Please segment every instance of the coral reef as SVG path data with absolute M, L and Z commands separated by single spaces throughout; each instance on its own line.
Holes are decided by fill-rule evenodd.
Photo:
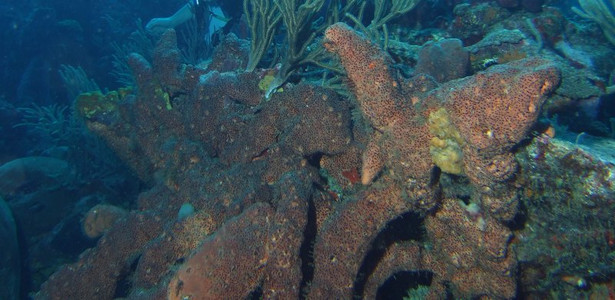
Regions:
M 615 299 L 615 237 L 614 212 L 615 62 L 613 0 L 480 0 L 474 1 L 218 0 L 215 15 L 227 18 L 227 26 L 212 36 L 207 10 L 195 11 L 196 18 L 167 32 L 148 33 L 140 21 L 174 12 L 181 1 L 57 1 L 4 1 L 0 6 L 3 18 L 0 97 L 0 186 L 3 237 L 0 299 L 70 299 L 261 298 L 352 298 L 381 299 L 422 298 Z M 334 26 L 324 37 L 325 29 L 341 21 L 355 30 Z
M 273 215 L 272 209 L 267 204 L 254 204 L 237 217 L 229 220 L 217 231 L 216 235 L 204 241 L 197 253 L 189 259 L 177 273 L 169 286 L 169 299 L 218 299 L 227 297 L 235 299 L 239 299 L 247 297 L 251 290 L 255 289 L 261 280 L 264 273 L 263 266 L 267 259 L 267 251 L 268 231 Z M 242 271 L 234 272 L 234 268 Z M 233 260 L 233 264 L 228 263 Z
M 511 232 L 496 219 L 510 219 L 516 214 L 517 200 L 508 181 L 518 169 L 510 148 L 523 138 L 537 118 L 542 104 L 546 97 L 559 83 L 559 75 L 554 65 L 542 60 L 525 60 L 492 68 L 486 72 L 455 81 L 450 81 L 425 94 L 426 87 L 434 85 L 430 82 L 424 84 L 419 80 L 402 83 L 387 66 L 391 59 L 374 45 L 342 22 L 327 28 L 325 44 L 328 50 L 338 54 L 352 84 L 353 91 L 362 110 L 375 129 L 363 159 L 362 182 L 368 184 L 384 165 L 400 180 L 409 180 L 414 186 L 406 194 L 411 200 L 418 201 L 418 207 L 429 210 L 433 207 L 437 193 L 417 190 L 416 185 L 433 189 L 432 171 L 434 164 L 430 158 L 430 147 L 454 147 L 448 159 L 439 158 L 432 160 L 439 165 L 450 159 L 463 166 L 463 171 L 484 195 L 480 204 L 486 217 L 480 217 L 480 225 L 470 226 L 454 214 L 446 218 L 447 210 L 459 210 L 446 200 L 433 219 L 428 217 L 426 227 L 428 234 L 433 235 L 434 247 L 448 257 L 453 253 L 454 258 L 447 257 L 450 264 L 466 267 L 474 275 L 449 273 L 446 267 L 431 266 L 437 278 L 441 276 L 452 283 L 467 278 L 497 278 L 497 274 L 506 274 L 505 279 L 489 282 L 483 279 L 477 287 L 467 282 L 460 282 L 458 294 L 467 296 L 480 294 L 513 296 L 515 290 L 513 278 L 514 260 L 506 251 Z M 476 239 L 478 247 L 465 258 L 484 257 L 487 261 L 464 262 L 456 253 L 467 251 L 467 244 L 448 240 L 449 236 L 462 236 L 465 241 Z M 458 228 L 449 228 L 436 221 L 441 217 L 453 224 L 463 224 Z M 461 171 L 448 165 L 441 168 L 446 171 Z M 485 250 L 480 246 L 487 240 L 493 243 L 484 246 Z M 430 261 L 447 261 L 442 257 Z M 397 206 L 388 204 L 389 211 Z M 491 257 L 486 256 L 479 251 L 490 253 Z M 362 253 L 353 248 L 352 254 Z M 473 227 L 474 232 L 463 233 Z M 420 121 L 420 116 L 430 122 Z M 339 220 L 336 225 L 345 226 Z M 352 260 L 345 257 L 344 262 Z M 330 249 L 327 253 L 336 253 Z
M 522 195 L 523 202 L 527 204 L 527 226 L 515 234 L 518 241 L 515 246 L 520 262 L 520 275 L 521 287 L 528 296 L 544 297 L 549 293 L 553 295 L 572 295 L 581 290 L 585 296 L 601 298 L 600 289 L 590 290 L 590 281 L 596 288 L 604 282 L 608 283 L 608 279 L 615 271 L 615 267 L 612 262 L 615 255 L 615 225 L 610 221 L 615 204 L 613 198 L 615 193 L 613 175 L 615 171 L 614 160 L 612 156 L 613 141 L 595 142 L 582 147 L 544 135 L 539 137 L 522 153 L 516 155 L 522 168 L 536 171 L 523 173 L 520 180 L 527 187 Z M 554 174 L 558 176 L 540 176 L 537 174 Z M 611 285 L 610 294 L 614 292 Z
M 415 67 L 415 73 L 429 75 L 440 83 L 463 77 L 468 75 L 469 67 L 469 53 L 464 49 L 461 41 L 457 39 L 445 39 L 436 42 L 425 44 L 421 49 L 418 55 L 418 61 Z
M 100 204 L 90 209 L 84 218 L 83 223 L 83 232 L 90 238 L 97 238 L 101 236 L 115 224 L 120 219 L 126 216 L 127 212 L 123 209 L 112 205 Z
M 80 115 L 89 129 L 102 137 L 149 187 L 139 195 L 135 209 L 113 223 L 94 247 L 54 274 L 34 297 L 38 299 L 153 298 L 186 299 L 233 298 L 375 298 L 383 295 L 380 288 L 402 271 L 427 273 L 430 298 L 515 297 L 521 281 L 538 294 L 545 289 L 532 281 L 532 266 L 549 267 L 528 249 L 517 246 L 512 227 L 521 202 L 545 193 L 533 191 L 540 183 L 528 174 L 556 163 L 542 158 L 559 150 L 536 141 L 529 148 L 518 147 L 536 121 L 546 97 L 559 85 L 560 73 L 552 61 L 530 57 L 491 67 L 466 78 L 471 53 L 456 40 L 446 40 L 423 47 L 413 78 L 400 78 L 387 52 L 345 24 L 337 23 L 327 29 L 323 46 L 339 57 L 356 102 L 325 88 L 308 83 L 289 84 L 266 100 L 259 85 L 271 71 L 233 72 L 247 65 L 243 42 L 231 38 L 218 47 L 213 70 L 180 63 L 174 30 L 165 32 L 156 46 L 151 63 L 136 53 L 128 59 L 139 87 L 107 109 L 80 110 Z M 600 178 L 606 188 L 610 179 L 591 168 L 588 159 L 556 159 L 586 171 L 588 185 L 570 183 L 570 190 L 591 189 L 590 178 Z M 178 219 L 178 213 L 185 204 L 194 208 L 194 213 Z M 600 200 L 609 196 L 609 189 L 594 191 Z M 433 60 L 446 61 L 447 70 L 438 70 Z M 440 49 L 455 49 L 453 57 Z M 529 181 L 533 190 L 519 188 Z M 611 236 L 611 228 L 598 234 Z M 351 111 L 356 106 L 363 118 Z M 533 215 L 544 209 L 532 207 Z
M 388 67 L 391 58 L 345 24 L 339 23 L 333 25 L 327 30 L 325 44 L 328 50 L 339 54 L 362 110 L 375 129 L 363 158 L 362 183 L 369 184 L 385 164 L 400 180 L 411 180 L 415 186 L 429 187 L 434 164 L 430 158 L 430 148 L 453 148 L 447 158 L 438 157 L 433 160 L 445 170 L 453 170 L 447 160 L 455 160 L 454 164 L 462 164 L 464 173 L 476 184 L 492 189 L 494 184 L 511 178 L 516 170 L 516 164 L 512 157 L 511 148 L 524 137 L 537 118 L 546 95 L 556 88 L 559 82 L 558 70 L 547 61 L 536 59 L 523 60 L 495 67 L 474 76 L 448 82 L 433 90 L 435 84 L 423 75 L 417 75 L 407 82 L 401 82 Z M 506 214 L 510 217 L 515 214 L 513 210 Z
M 134 259 L 140 255 L 145 244 L 153 238 L 161 229 L 161 219 L 150 213 L 144 213 L 134 212 L 120 221 L 105 235 L 99 241 L 97 247 L 84 252 L 80 257 L 80 262 L 74 265 L 67 265 L 52 275 L 49 279 L 41 288 L 41 295 L 49 299 L 111 299 L 116 293 L 119 279 L 126 275 Z

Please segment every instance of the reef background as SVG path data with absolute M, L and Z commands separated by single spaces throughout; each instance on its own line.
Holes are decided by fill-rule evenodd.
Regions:
M 615 266 L 614 181 L 615 109 L 612 92 L 615 49 L 597 24 L 572 12 L 570 4 L 535 1 L 406 1 L 406 10 L 384 5 L 391 19 L 375 13 L 376 3 L 364 9 L 341 1 L 337 18 L 330 14 L 337 1 L 314 1 L 315 8 L 285 0 L 275 32 L 255 31 L 255 6 L 243 7 L 254 14 L 242 17 L 241 4 L 229 13 L 237 19 L 211 44 L 204 44 L 190 24 L 156 35 L 145 32 L 138 21 L 174 11 L 182 2 L 142 3 L 138 1 L 89 4 L 24 2 L 3 4 L 3 52 L 0 189 L 3 216 L 2 238 L 8 241 L 1 277 L 8 283 L 0 295 L 15 298 L 55 299 L 366 298 L 441 297 L 464 298 L 613 298 Z M 262 43 L 270 33 L 273 44 Z M 304 22 L 290 23 L 290 15 Z

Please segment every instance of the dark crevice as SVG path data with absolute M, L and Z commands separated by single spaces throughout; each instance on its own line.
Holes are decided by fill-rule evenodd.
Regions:
M 397 241 L 419 241 L 424 240 L 425 234 L 423 223 L 423 219 L 418 212 L 407 212 L 394 219 L 387 224 L 384 230 L 382 230 L 374 240 L 370 249 L 365 256 L 359 269 L 353 285 L 353 298 L 362 298 L 367 280 L 375 269 L 385 253 L 387 248 Z
M 177 259 L 174 263 L 175 267 L 176 266 L 182 265 L 185 261 L 185 257 L 181 257 Z
M 431 169 L 429 185 L 430 187 L 434 187 L 439 183 L 442 172 L 440 168 L 439 167 L 435 167 Z
M 263 293 L 262 288 L 260 285 L 250 292 L 250 293 L 246 298 L 246 299 L 251 300 L 258 300 L 263 299 Z
M 471 202 L 471 195 L 457 195 L 457 197 L 456 198 L 462 201 L 465 205 L 469 205 Z
M 317 232 L 316 215 L 316 210 L 313 197 L 310 197 L 308 201 L 307 223 L 303 235 L 303 242 L 300 249 L 302 280 L 300 284 L 300 292 L 299 299 L 305 299 L 310 285 L 314 276 L 314 258 L 313 254 L 315 241 Z
M 538 120 L 529 130 L 530 133 L 526 135 L 526 136 L 511 147 L 510 152 L 514 154 L 520 151 L 524 148 L 530 145 L 535 137 L 539 136 L 541 133 L 546 132 L 551 125 L 548 121 L 542 120 Z
M 514 217 L 510 220 L 506 220 L 503 222 L 505 226 L 507 226 L 510 230 L 514 231 L 518 230 L 522 230 L 525 226 L 526 225 L 528 216 L 527 215 L 527 207 L 524 202 L 525 201 L 519 201 L 519 206 L 517 212 Z
M 417 271 L 404 271 L 396 273 L 387 279 L 378 290 L 376 299 L 403 299 L 407 297 L 411 299 L 424 299 L 424 287 L 430 286 L 432 282 L 433 273 L 429 271 L 419 270 Z
M 305 156 L 306 161 L 307 159 L 308 164 L 318 169 L 320 169 L 320 163 L 321 159 L 324 154 L 321 152 L 318 152 Z
M 129 266 L 123 270 L 121 272 L 117 279 L 116 283 L 116 287 L 113 299 L 121 298 L 125 298 L 129 295 L 132 288 L 132 276 L 135 272 L 141 257 L 140 255 L 135 258 Z
M 264 158 L 268 153 L 270 149 L 268 148 L 270 147 L 266 147 L 260 152 L 256 155 L 252 156 L 251 160 L 253 161 L 256 160 Z
M 445 282 L 445 300 L 453 300 L 455 299 L 453 295 L 452 288 L 450 282 Z

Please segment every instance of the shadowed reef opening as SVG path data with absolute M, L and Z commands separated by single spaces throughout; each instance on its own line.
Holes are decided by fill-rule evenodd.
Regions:
M 308 201 L 308 218 L 304 233 L 304 239 L 300 249 L 301 264 L 302 280 L 300 284 L 300 292 L 299 299 L 306 299 L 306 293 L 313 279 L 314 273 L 314 258 L 313 254 L 315 241 L 317 232 L 316 215 L 316 210 L 313 197 L 311 196 Z
M 393 274 L 380 288 L 379 287 L 376 299 L 402 299 L 406 298 L 413 299 L 424 299 L 426 291 L 427 292 L 432 281 L 433 273 L 428 271 L 404 271 Z
M 425 232 L 423 222 L 424 220 L 418 212 L 407 212 L 390 221 L 374 240 L 370 249 L 364 258 L 362 264 L 359 269 L 353 285 L 353 298 L 362 298 L 367 280 L 375 269 L 385 253 L 387 248 L 395 242 L 404 241 L 419 241 L 424 240 Z

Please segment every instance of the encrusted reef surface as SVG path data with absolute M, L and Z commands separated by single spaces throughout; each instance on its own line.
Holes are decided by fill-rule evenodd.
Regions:
M 398 76 L 387 53 L 348 26 L 338 23 L 326 30 L 324 46 L 341 59 L 355 102 L 328 89 L 307 83 L 288 85 L 265 101 L 259 85 L 264 72 L 241 73 L 205 70 L 181 63 L 174 30 L 166 32 L 156 46 L 152 63 L 134 53 L 129 60 L 138 83 L 137 92 L 111 105 L 80 106 L 88 128 L 102 137 L 150 188 L 139 196 L 137 209 L 122 215 L 97 243 L 74 263 L 64 266 L 49 279 L 34 297 L 38 299 L 238 299 L 250 297 L 268 299 L 337 299 L 385 297 L 396 284 L 410 289 L 429 285 L 429 298 L 515 297 L 519 291 L 540 297 L 555 286 L 565 289 L 583 289 L 576 281 L 606 280 L 613 270 L 599 268 L 607 257 L 597 256 L 587 263 L 596 266 L 595 273 L 586 273 L 572 265 L 554 269 L 559 250 L 574 258 L 583 250 L 576 244 L 580 235 L 602 253 L 613 253 L 615 229 L 594 226 L 606 224 L 613 207 L 613 164 L 595 161 L 579 150 L 564 147 L 544 135 L 528 139 L 545 100 L 560 84 L 560 71 L 554 62 L 532 57 L 492 67 L 468 77 L 464 71 L 447 70 L 446 76 L 436 76 L 428 61 L 419 62 L 424 73 L 405 79 Z M 566 226 L 558 227 L 557 218 L 575 213 L 556 209 L 567 196 L 574 207 L 584 198 L 596 217 L 587 232 L 563 232 Z M 536 253 L 533 243 L 547 243 L 547 234 L 554 236 L 549 253 Z M 457 41 L 432 47 L 452 47 L 465 54 Z M 195 209 L 187 215 L 177 212 L 187 204 Z M 359 107 L 364 119 L 353 117 L 352 107 Z M 435 59 L 428 50 L 422 60 Z M 590 194 L 574 194 L 584 189 Z

